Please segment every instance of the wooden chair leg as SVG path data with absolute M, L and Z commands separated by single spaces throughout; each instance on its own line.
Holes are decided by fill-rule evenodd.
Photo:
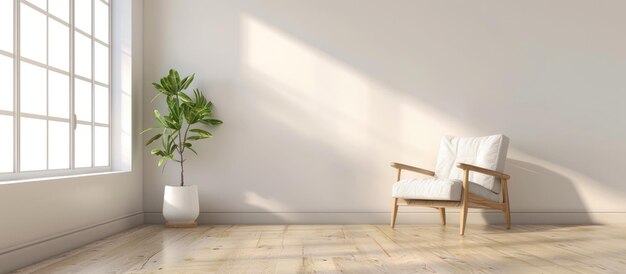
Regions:
M 504 216 L 504 220 L 506 225 L 506 229 L 510 229 L 511 227 L 511 220 L 510 211 L 508 203 L 506 203 L 505 208 L 503 212 Z
M 467 216 L 468 211 L 467 204 L 463 203 L 463 204 L 460 210 L 460 235 L 464 235 L 465 228 L 466 224 Z
M 397 198 L 393 198 L 392 201 L 391 222 L 390 223 L 391 228 L 394 228 L 395 226 L 397 214 L 398 209 L 397 200 L 398 200 Z
M 460 235 L 464 235 L 464 234 L 466 223 L 468 208 L 467 199 L 468 201 L 468 197 L 469 175 L 469 170 L 465 170 L 464 174 L 464 178 L 462 194 L 461 200 L 460 217 Z
M 508 192 L 508 184 L 507 180 L 502 180 L 502 186 L 503 198 L 504 210 L 503 210 L 505 225 L 506 225 L 506 229 L 510 229 L 511 227 L 511 223 L 510 208 Z
M 445 226 L 446 225 L 446 221 L 445 208 L 441 207 L 443 208 L 438 208 L 440 215 L 441 220 L 441 224 Z

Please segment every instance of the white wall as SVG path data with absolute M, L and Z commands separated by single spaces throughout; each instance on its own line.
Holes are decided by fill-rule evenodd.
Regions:
M 214 130 L 214 139 L 199 146 L 200 157 L 190 155 L 187 167 L 188 182 L 200 185 L 202 222 L 386 222 L 394 171 L 387 166 L 390 161 L 399 161 L 433 169 L 439 140 L 442 135 L 485 135 L 503 132 L 512 139 L 506 172 L 513 175 L 510 188 L 514 222 L 601 222 L 626 220 L 626 188 L 620 171 L 626 151 L 626 80 L 626 32 L 625 1 L 546 1 L 249 1 L 155 0 L 144 3 L 144 90 L 144 125 L 153 124 L 150 100 L 155 93 L 150 84 L 162 77 L 171 66 L 186 74 L 196 72 L 196 85 L 216 103 L 216 116 L 226 122 Z M 171 164 L 162 174 L 146 151 L 144 162 L 144 205 L 147 221 L 159 221 L 164 184 L 176 184 L 179 169 Z M 402 216 L 399 221 L 421 221 Z M 469 221 L 481 220 L 479 213 Z
M 7 184 L 0 184 L 0 274 L 68 250 L 143 223 L 142 204 L 142 147 L 140 138 L 132 134 L 133 147 L 132 152 L 132 171 L 120 172 L 113 174 L 95 175 Z M 124 42 L 119 50 L 125 55 L 122 63 L 118 57 L 114 63 L 114 90 L 121 90 L 132 99 L 133 118 L 118 124 L 132 124 L 132 132 L 141 132 L 142 67 L 142 41 L 141 37 L 142 25 L 142 1 L 133 1 L 131 9 L 131 1 L 115 1 L 114 10 L 114 43 Z M 131 28 L 131 11 L 133 15 L 132 32 Z

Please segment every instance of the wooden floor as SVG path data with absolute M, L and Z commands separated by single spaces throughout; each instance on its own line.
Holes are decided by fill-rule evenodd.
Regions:
M 99 241 L 18 271 L 24 273 L 204 273 L 208 272 L 231 273 L 334 273 L 338 272 L 357 273 L 626 273 L 626 226 L 525 226 L 517 225 L 508 231 L 499 226 L 485 226 L 469 225 L 464 237 L 458 236 L 458 227 L 454 225 L 444 227 L 437 225 L 398 225 L 394 231 L 388 225 L 335 225 L 205 226 L 188 229 L 170 229 L 157 225 L 146 225 Z

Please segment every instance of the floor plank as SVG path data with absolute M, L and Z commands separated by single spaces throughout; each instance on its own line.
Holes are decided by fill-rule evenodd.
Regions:
M 566 226 L 534 225 L 514 226 L 510 231 L 498 226 L 468 225 L 465 237 L 458 236 L 458 227 L 433 225 L 400 225 L 393 229 L 386 225 L 262 225 L 201 226 L 194 228 L 167 228 L 157 225 L 145 225 L 93 243 L 22 269 L 15 273 L 340 273 L 559 273 L 623 273 L 626 269 L 626 226 Z

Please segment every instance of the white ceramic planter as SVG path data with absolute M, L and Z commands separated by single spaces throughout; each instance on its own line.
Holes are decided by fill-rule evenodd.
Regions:
M 196 185 L 186 186 L 173 186 L 167 185 L 164 192 L 163 215 L 166 221 L 166 225 L 171 226 L 195 226 L 195 221 L 199 215 L 199 207 L 198 190 Z

